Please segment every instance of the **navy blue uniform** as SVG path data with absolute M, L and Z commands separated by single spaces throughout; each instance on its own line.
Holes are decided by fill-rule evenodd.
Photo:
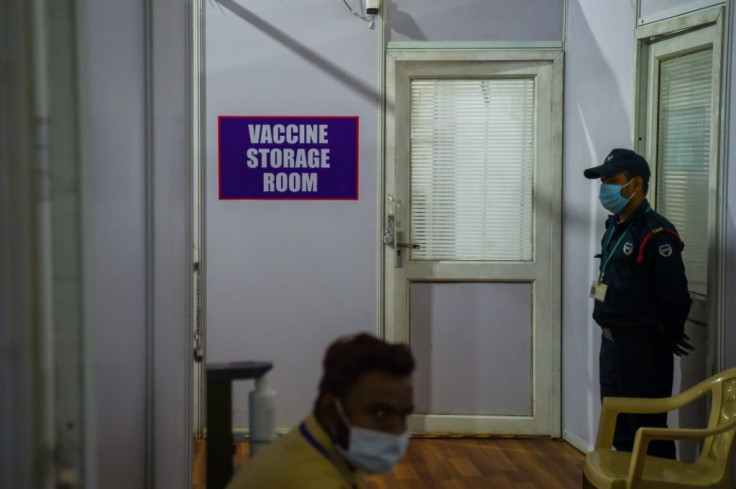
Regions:
M 600 355 L 600 375 L 601 397 L 666 397 L 671 395 L 673 376 L 673 348 L 681 338 L 691 303 L 681 253 L 684 246 L 674 226 L 650 207 L 646 200 L 624 223 L 617 223 L 618 216 L 609 216 L 601 243 L 601 282 L 607 286 L 604 302 L 595 300 L 593 317 L 600 326 L 609 330 L 611 338 L 603 336 Z M 653 415 L 621 415 L 618 419 L 614 441 L 617 450 L 631 451 L 636 431 L 640 426 L 666 427 L 666 413 Z M 670 458 L 675 458 L 674 442 L 655 441 L 650 445 L 649 454 Z

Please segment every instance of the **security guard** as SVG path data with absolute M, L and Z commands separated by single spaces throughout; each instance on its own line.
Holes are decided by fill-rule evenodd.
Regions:
M 586 179 L 601 178 L 600 199 L 602 206 L 612 213 L 606 221 L 606 229 L 601 242 L 599 276 L 591 285 L 590 296 L 595 300 L 593 318 L 602 329 L 602 341 L 599 360 L 601 397 L 666 397 L 671 395 L 673 379 L 673 355 L 687 355 L 693 348 L 684 332 L 684 324 L 688 316 L 691 302 L 681 255 L 684 245 L 675 228 L 669 221 L 652 209 L 646 198 L 650 173 L 646 160 L 635 152 L 625 149 L 613 149 L 602 164 L 584 171 Z M 637 429 L 642 426 L 667 427 L 667 413 L 645 415 L 623 414 L 618 417 L 613 446 L 620 451 L 631 451 Z M 674 441 L 654 441 L 650 445 L 648 454 L 668 458 L 676 458 Z

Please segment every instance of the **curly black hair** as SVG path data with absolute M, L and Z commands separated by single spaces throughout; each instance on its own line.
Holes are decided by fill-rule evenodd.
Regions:
M 323 375 L 319 385 L 319 394 L 330 393 L 339 397 L 343 396 L 350 386 L 354 385 L 360 376 L 366 372 L 376 370 L 400 377 L 408 376 L 414 371 L 415 362 L 409 347 L 404 344 L 392 344 L 365 333 L 355 335 L 338 339 L 328 347 L 323 362 Z

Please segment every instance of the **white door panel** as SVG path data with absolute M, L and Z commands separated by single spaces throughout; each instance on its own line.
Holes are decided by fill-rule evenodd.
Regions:
M 559 435 L 560 425 L 559 345 L 560 319 L 561 52 L 551 51 L 460 51 L 442 52 L 390 51 L 388 64 L 385 207 L 386 226 L 384 272 L 384 330 L 388 340 L 409 342 L 418 361 L 416 376 L 417 414 L 412 417 L 411 428 L 416 431 L 480 432 Z
M 416 356 L 417 368 L 414 383 L 416 413 L 527 416 L 532 416 L 532 369 L 531 320 L 533 287 L 531 283 L 429 283 L 415 282 L 410 285 L 411 347 Z M 499 369 L 499 365 L 514 366 L 513 370 Z

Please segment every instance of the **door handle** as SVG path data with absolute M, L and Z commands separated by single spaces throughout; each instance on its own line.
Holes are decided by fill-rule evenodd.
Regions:
M 420 249 L 420 245 L 419 244 L 411 243 L 398 242 L 394 244 L 396 247 L 412 249 Z

